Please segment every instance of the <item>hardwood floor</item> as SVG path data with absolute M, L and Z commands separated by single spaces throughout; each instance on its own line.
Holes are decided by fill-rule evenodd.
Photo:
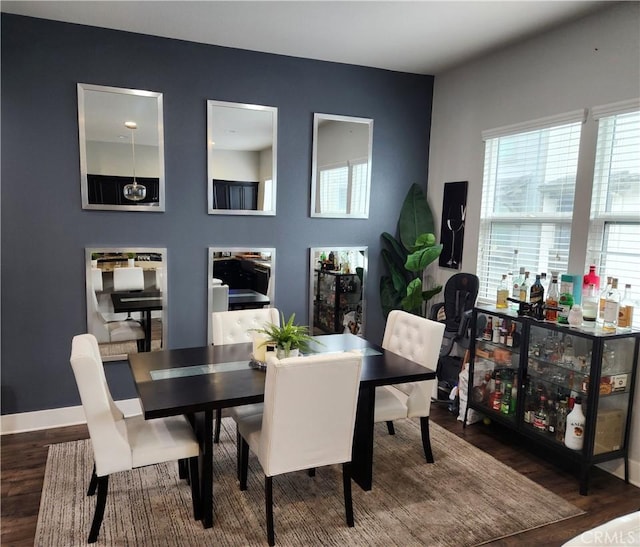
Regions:
M 577 478 L 569 471 L 563 470 L 546 460 L 543 454 L 533 454 L 522 441 L 516 438 L 508 431 L 496 425 L 476 424 L 463 430 L 461 423 L 443 406 L 432 406 L 431 420 L 492 455 L 534 481 L 586 511 L 585 515 L 493 542 L 497 546 L 555 546 L 584 531 L 618 516 L 640 509 L 640 489 L 596 468 L 591 472 L 589 496 L 579 496 Z M 0 496 L 2 525 L 0 537 L 0 544 L 4 546 L 33 546 L 47 454 L 49 444 L 69 441 L 88 437 L 87 426 L 72 426 L 63 428 L 2 436 Z

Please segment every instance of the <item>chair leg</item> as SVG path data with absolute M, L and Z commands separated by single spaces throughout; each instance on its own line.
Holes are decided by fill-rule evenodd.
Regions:
M 199 457 L 197 456 L 189 458 L 189 477 L 191 488 L 194 519 L 199 521 L 202 517 L 202 503 L 200 490 L 199 471 Z
M 88 539 L 88 543 L 95 543 L 97 540 L 104 514 L 108 489 L 108 476 L 109 475 L 97 478 L 97 498 L 95 511 Z
M 275 545 L 274 525 L 273 518 L 273 506 L 272 483 L 272 477 L 266 476 L 265 474 L 265 503 L 267 527 L 267 533 L 268 543 L 271 547 Z
M 421 432 L 422 440 L 423 447 L 427 463 L 434 463 L 434 457 L 432 451 L 430 440 L 429 427 L 429 417 L 420 417 Z
M 137 351 L 138 353 L 142 353 L 145 352 L 145 340 L 143 339 L 139 339 L 136 341 L 137 347 Z
M 313 468 L 309 468 L 308 471 L 308 476 L 311 477 L 315 477 L 316 475 L 316 469 L 315 467 Z
M 236 455 L 237 463 L 236 467 L 237 471 L 237 478 L 239 482 L 241 479 L 241 469 L 242 461 L 241 454 L 242 446 L 241 448 L 242 438 L 236 425 Z
M 188 467 L 188 461 L 185 459 L 181 459 L 179 460 L 178 461 L 178 466 L 179 478 L 183 480 L 186 479 L 188 484 L 189 482 Z
M 95 464 L 94 464 L 91 478 L 87 493 L 87 496 L 93 496 L 95 493 L 98 482 L 98 478 L 96 474 L 96 469 Z
M 240 437 L 240 442 L 241 444 L 240 449 L 241 453 L 240 458 L 241 458 L 240 465 L 240 490 L 243 491 L 247 490 L 248 459 L 249 455 L 249 446 L 244 438 Z
M 216 413 L 216 417 L 214 435 L 214 443 L 217 444 L 219 443 L 222 415 L 222 410 L 217 408 Z
M 351 462 L 344 462 L 342 468 L 343 466 L 343 482 L 344 496 L 346 519 L 347 525 L 350 527 L 354 527 L 354 521 L 352 500 L 351 479 Z
M 392 421 L 386 421 L 388 431 L 389 435 L 395 435 L 395 430 L 394 425 Z

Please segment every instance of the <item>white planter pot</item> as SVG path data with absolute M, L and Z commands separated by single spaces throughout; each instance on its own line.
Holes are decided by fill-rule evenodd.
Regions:
M 289 350 L 288 354 L 286 354 L 284 349 L 280 348 L 277 348 L 276 355 L 277 359 L 282 359 L 290 357 L 295 357 L 299 356 L 299 350 L 298 348 L 292 349 Z
M 135 266 L 135 259 L 129 258 L 128 261 L 128 267 L 132 268 L 133 267 Z

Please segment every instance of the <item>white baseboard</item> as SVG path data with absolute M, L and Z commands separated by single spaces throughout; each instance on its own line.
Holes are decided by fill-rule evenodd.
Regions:
M 82 406 L 75 406 L 46 410 L 20 413 L 1 416 L 0 429 L 2 435 L 48 429 L 86 423 L 84 412 Z M 116 401 L 117 405 L 126 416 L 139 414 L 142 412 L 139 401 L 136 397 L 135 399 Z
M 596 465 L 601 469 L 610 473 L 619 478 L 624 479 L 624 463 L 623 458 L 606 462 Z M 640 487 L 640 461 L 629 458 L 629 482 L 635 486 Z

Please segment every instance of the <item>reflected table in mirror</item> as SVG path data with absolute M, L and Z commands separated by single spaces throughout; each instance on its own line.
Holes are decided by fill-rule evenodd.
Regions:
M 270 305 L 270 298 L 266 295 L 250 289 L 229 289 L 229 310 L 255 309 L 264 307 Z
M 151 311 L 163 310 L 162 295 L 159 290 L 146 290 L 142 291 L 120 291 L 111 293 L 111 297 L 115 313 L 126 312 L 144 312 L 143 326 L 145 335 L 144 346 L 144 351 L 148 353 L 151 349 Z

